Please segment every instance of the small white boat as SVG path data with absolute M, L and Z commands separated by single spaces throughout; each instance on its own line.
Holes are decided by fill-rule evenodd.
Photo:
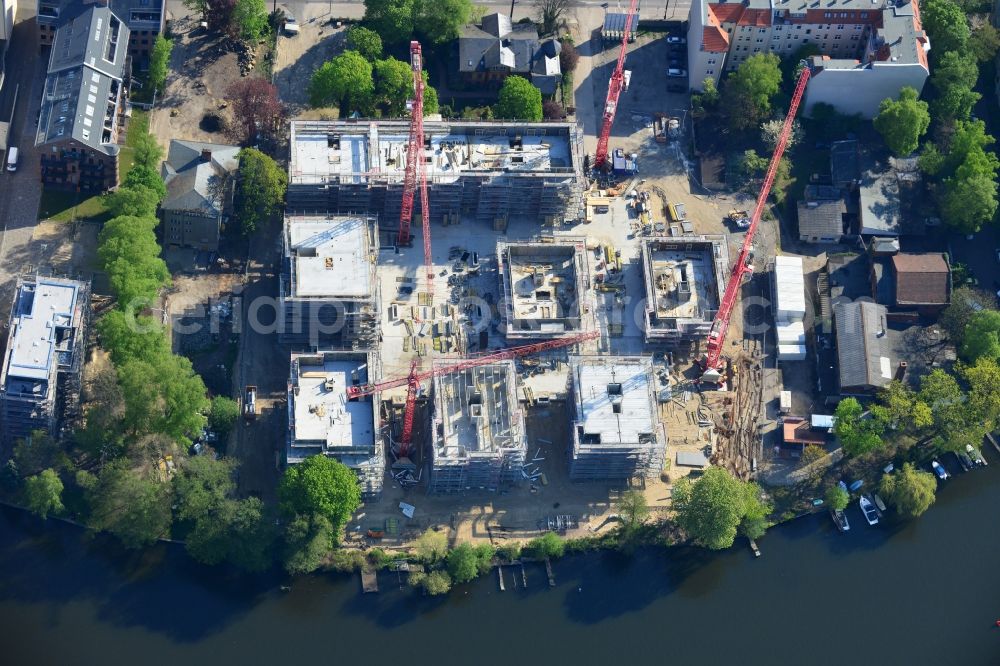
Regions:
M 946 470 L 943 467 L 937 460 L 933 460 L 931 463 L 932 468 L 934 472 L 940 480 L 947 480 L 950 476 Z
M 878 524 L 879 520 L 877 509 L 870 499 L 866 496 L 862 496 L 859 501 L 860 507 L 868 524 L 872 526 Z
M 843 532 L 849 531 L 850 527 L 846 516 L 842 510 L 835 510 L 831 508 L 830 511 L 831 516 L 839 530 Z
M 882 498 L 878 494 L 874 494 L 873 497 L 874 502 L 879 511 L 883 513 L 886 511 L 886 506 Z
M 981 453 L 974 447 L 970 443 L 965 446 L 967 454 L 972 460 L 976 465 L 984 466 L 987 464 Z

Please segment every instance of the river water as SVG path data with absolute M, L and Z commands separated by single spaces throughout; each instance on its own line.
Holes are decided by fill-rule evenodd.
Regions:
M 44 524 L 15 510 L 0 511 L 0 664 L 99 664 L 103 666 L 162 664 L 494 664 L 788 664 L 1000 664 L 1000 566 L 1000 528 L 1000 463 L 946 481 L 933 508 L 917 521 L 867 527 L 855 505 L 849 511 L 852 531 L 840 535 L 824 513 L 773 529 L 759 542 L 764 556 L 755 560 L 745 545 L 717 555 L 690 548 L 644 550 L 629 556 L 617 553 L 574 556 L 555 563 L 556 588 L 548 588 L 543 567 L 528 568 L 528 588 L 513 589 L 513 574 L 506 575 L 507 592 L 499 592 L 496 574 L 458 589 L 445 599 L 423 598 L 398 588 L 394 572 L 380 575 L 381 594 L 361 595 L 358 577 L 315 576 L 296 580 L 291 591 L 282 593 L 280 576 L 249 577 L 192 563 L 179 547 L 159 546 L 141 554 L 122 551 L 111 539 L 90 539 L 61 522 Z

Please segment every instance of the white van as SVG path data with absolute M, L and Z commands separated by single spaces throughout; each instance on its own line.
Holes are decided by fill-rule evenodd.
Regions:
M 13 172 L 17 170 L 18 158 L 18 147 L 10 147 L 7 152 L 7 160 L 6 167 L 8 171 Z

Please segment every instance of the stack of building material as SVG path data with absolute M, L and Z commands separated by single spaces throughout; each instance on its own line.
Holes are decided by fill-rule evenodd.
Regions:
M 805 285 L 802 260 L 800 257 L 776 256 L 774 268 L 774 307 L 778 347 L 778 361 L 804 360 L 806 355 L 805 330 L 803 320 L 806 312 Z

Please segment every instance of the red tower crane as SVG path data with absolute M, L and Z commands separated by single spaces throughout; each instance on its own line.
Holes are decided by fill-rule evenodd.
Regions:
M 763 184 L 759 193 L 739 255 L 727 285 L 708 337 L 707 350 L 703 363 L 705 373 L 704 378 L 711 381 L 721 380 L 720 365 L 721 355 L 734 307 L 744 280 L 753 272 L 752 246 L 756 231 L 778 167 L 792 129 L 792 125 L 811 73 L 809 66 L 802 68 L 776 147 L 770 161 Z
M 595 167 L 600 168 L 607 162 L 608 145 L 611 128 L 614 121 L 620 95 L 624 87 L 624 65 L 632 24 L 637 8 L 638 0 L 632 0 L 627 14 L 617 63 L 610 80 L 605 104 L 601 129 L 598 141 L 595 159 Z
M 416 41 L 410 41 L 411 66 L 413 74 L 414 98 L 411 107 L 411 121 L 410 125 L 399 228 L 397 241 L 399 245 L 409 245 L 411 241 L 410 229 L 417 183 L 419 177 L 424 257 L 424 263 L 428 279 L 427 292 L 432 293 L 433 272 L 431 254 L 429 212 L 426 167 L 423 154 L 424 138 L 423 119 L 424 87 L 421 45 Z
M 404 424 L 398 452 L 400 458 L 408 456 L 412 440 L 415 400 L 421 381 L 445 374 L 456 372 L 505 360 L 517 358 L 542 352 L 548 350 L 566 347 L 599 337 L 598 330 L 565 338 L 510 348 L 474 358 L 464 359 L 442 359 L 440 364 L 428 370 L 418 371 L 416 359 L 412 363 L 408 376 L 386 380 L 378 383 L 359 386 L 348 386 L 347 391 L 347 399 L 355 399 L 405 385 L 408 387 L 404 418 Z

